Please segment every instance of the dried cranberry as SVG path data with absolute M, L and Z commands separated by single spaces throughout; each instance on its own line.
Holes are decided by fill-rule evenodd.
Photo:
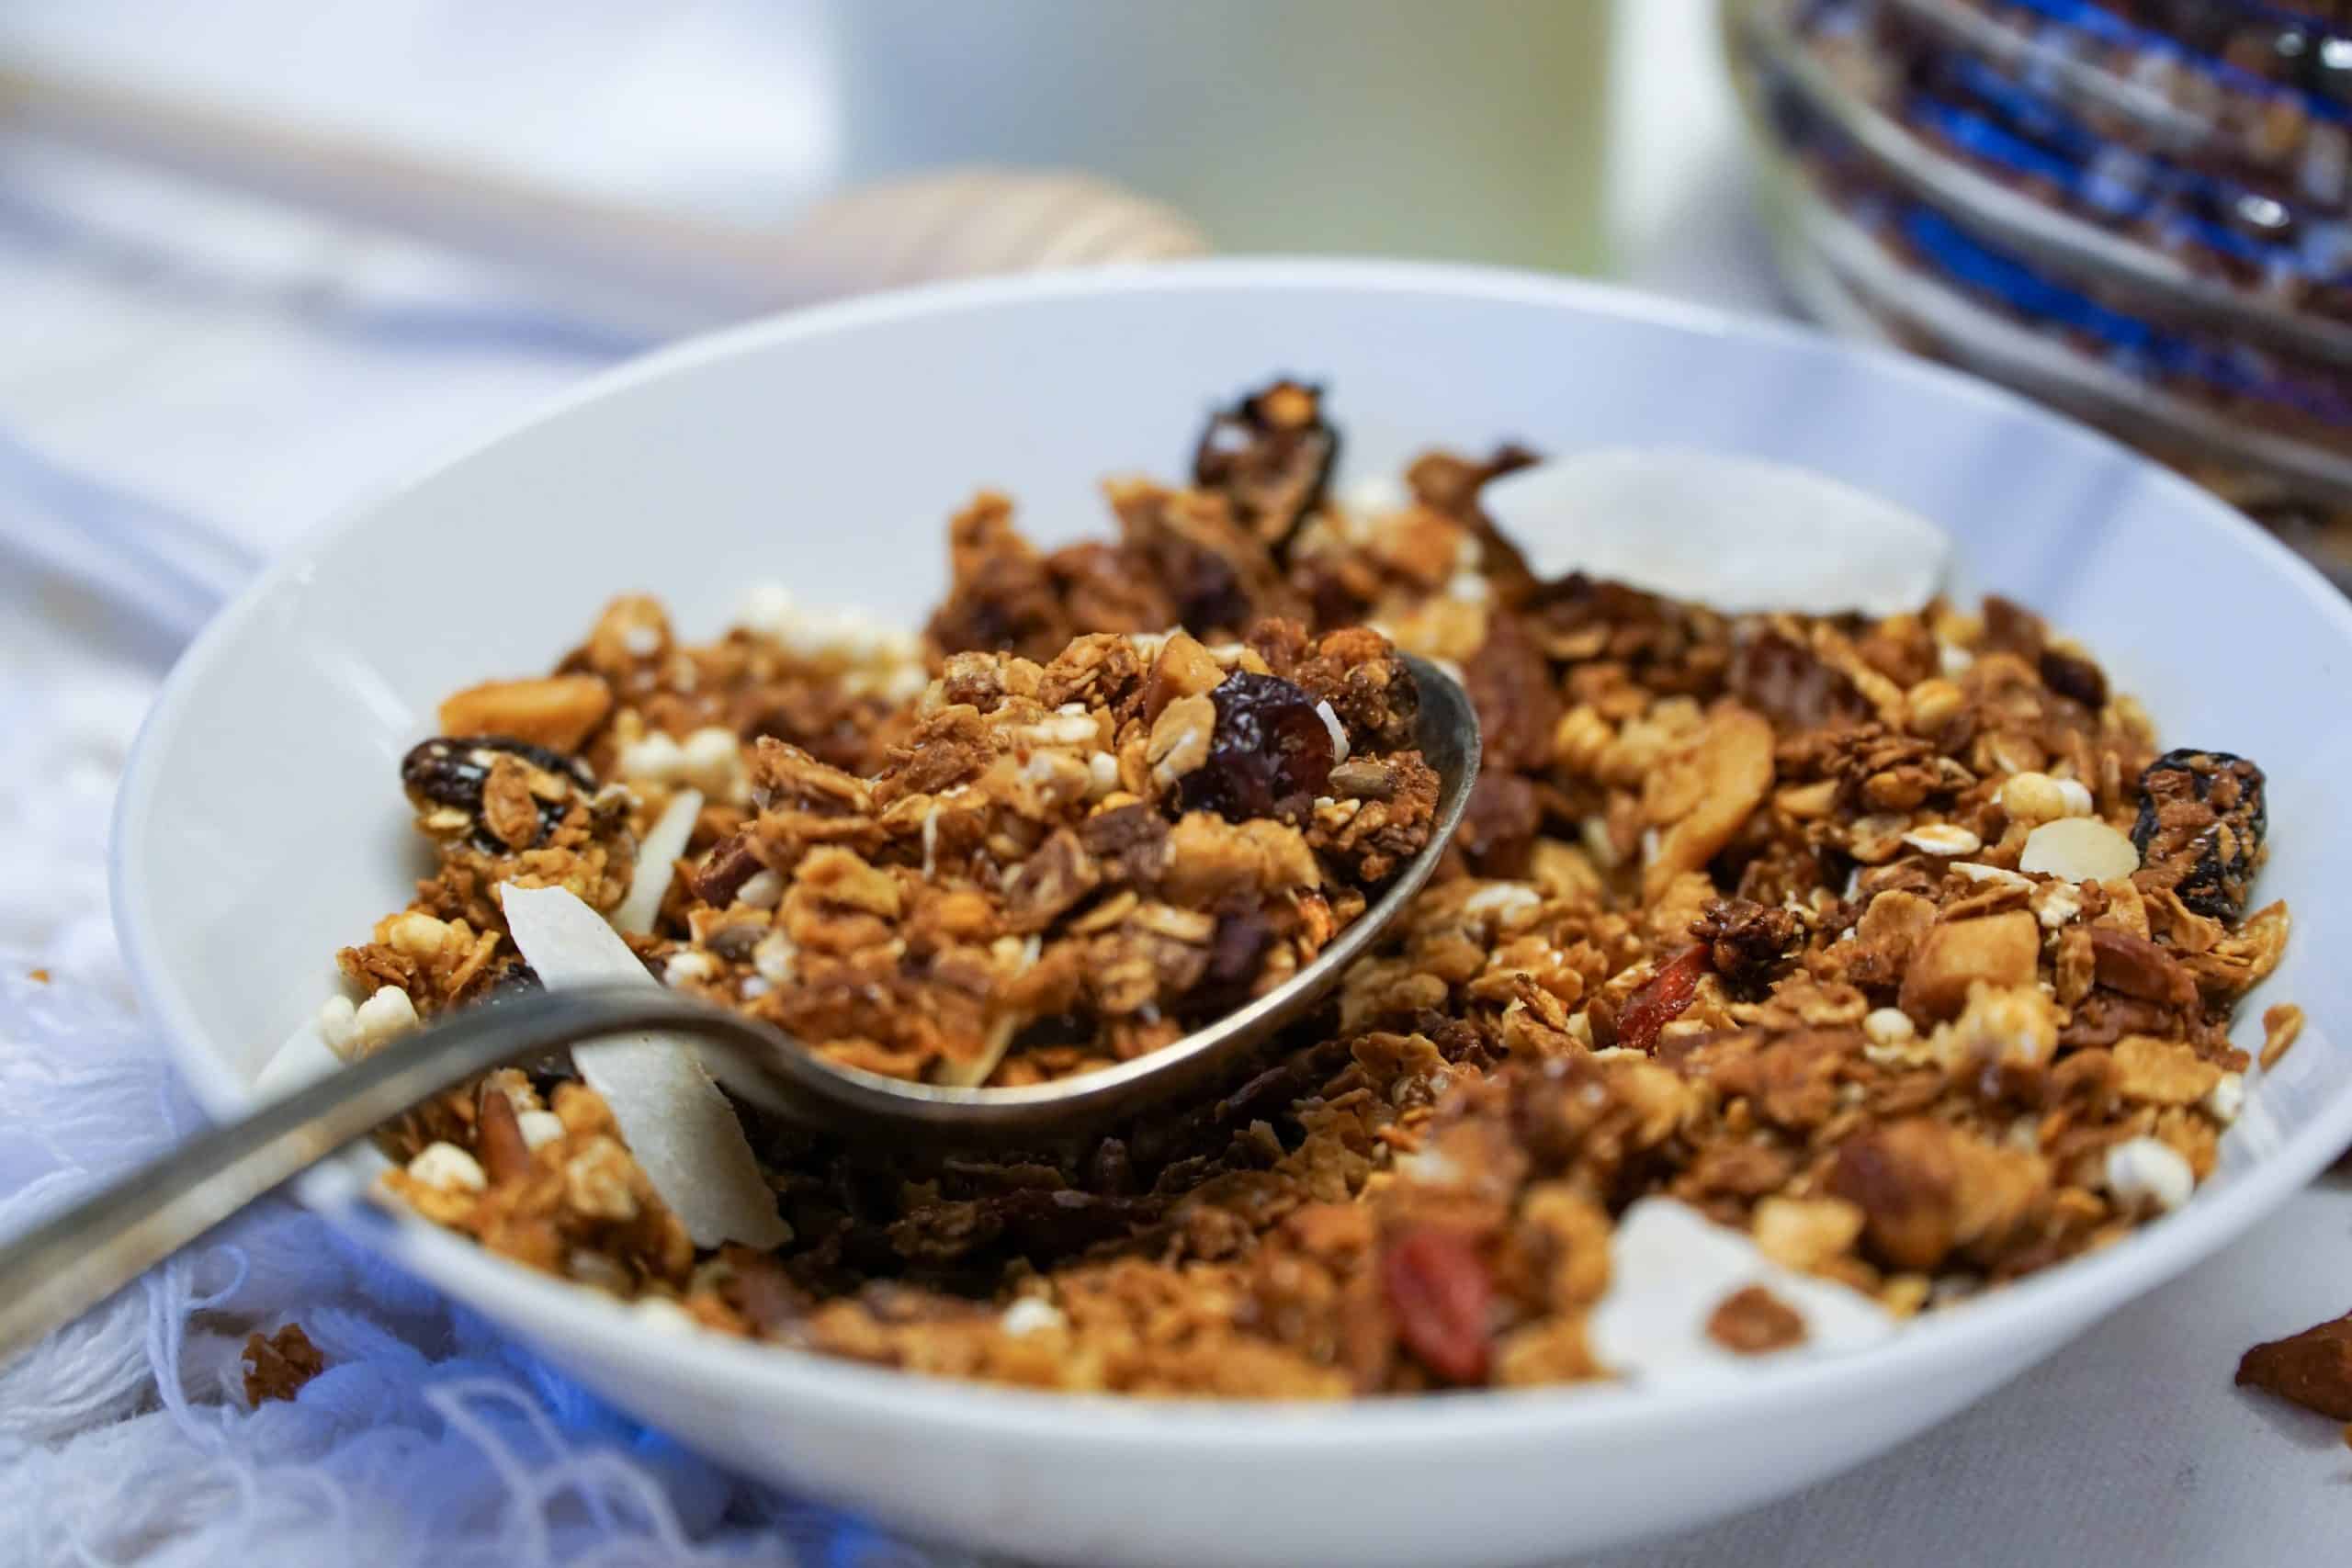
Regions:
M 1683 949 L 1658 969 L 1655 976 L 1629 995 L 1617 1018 L 1615 1044 L 1645 1053 L 1653 1049 L 1662 1027 L 1680 1015 L 1693 1000 L 1700 979 L 1710 968 L 1710 949 L 1702 942 Z
M 1396 1319 L 1399 1338 L 1430 1371 L 1446 1382 L 1460 1384 L 1483 1382 L 1487 1369 L 1492 1287 L 1488 1269 L 1470 1238 L 1458 1232 L 1425 1224 L 1398 1235 L 1381 1251 L 1380 1274 L 1384 1294 Z
M 1184 778 L 1181 798 L 1185 809 L 1212 809 L 1237 822 L 1256 818 L 1303 816 L 1313 797 L 1325 792 L 1334 761 L 1332 738 L 1313 699 L 1302 687 L 1278 677 L 1238 671 L 1227 677 L 1210 694 L 1217 716 L 1205 762 Z

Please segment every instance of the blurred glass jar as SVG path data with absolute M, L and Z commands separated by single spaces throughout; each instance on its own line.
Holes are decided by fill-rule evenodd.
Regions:
M 817 197 L 876 176 L 969 163 L 1087 167 L 1172 203 L 1200 221 L 1219 249 L 1391 253 L 1596 269 L 1601 259 L 1600 194 L 1610 0 L 676 0 L 656 7 L 616 0 L 385 0 L 365 6 L 319 6 L 305 0 L 220 0 L 200 30 L 156 28 L 154 0 L 81 0 L 73 6 L 0 6 L 0 57 L 112 76 L 627 200 L 672 203 L 743 220 L 776 221 Z
M 821 15 L 835 70 L 842 170 L 851 177 L 958 161 L 1083 164 L 1172 203 L 1203 223 L 1219 249 L 1390 253 L 1598 270 L 1601 261 L 1600 202 L 1610 6 L 1601 0 L 1198 0 L 1174 6 L 1127 0 L 999 0 L 964 6 L 917 0 L 799 0 Z

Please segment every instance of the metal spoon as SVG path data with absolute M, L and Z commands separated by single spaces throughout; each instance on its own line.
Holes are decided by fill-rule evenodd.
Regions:
M 1316 1004 L 1396 918 L 1428 881 L 1461 819 L 1480 764 L 1481 734 L 1475 710 L 1458 681 L 1427 660 L 1404 656 L 1420 688 L 1417 743 L 1442 783 L 1430 839 L 1375 902 L 1307 964 L 1273 991 L 1158 1051 L 1112 1068 L 1037 1086 L 1011 1089 L 956 1088 L 910 1083 L 827 1062 L 773 1028 L 675 994 L 638 986 L 568 988 L 468 1009 L 186 1145 L 0 1248 L 0 1365 L 275 1188 L 407 1111 L 485 1072 L 594 1037 L 653 1030 L 695 1036 L 718 1079 L 744 1100 L 795 1120 L 854 1136 L 916 1135 L 941 1145 L 1041 1143 L 1105 1126 L 1211 1082 Z

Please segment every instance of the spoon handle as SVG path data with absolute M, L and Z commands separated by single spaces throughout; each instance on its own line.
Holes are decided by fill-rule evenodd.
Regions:
M 741 1025 L 723 1014 L 645 987 L 581 987 L 466 1009 L 441 1023 L 395 1041 L 359 1062 L 185 1144 L 0 1247 L 0 1366 L 242 1209 L 400 1113 L 481 1073 L 585 1038 L 653 1026 L 740 1045 Z

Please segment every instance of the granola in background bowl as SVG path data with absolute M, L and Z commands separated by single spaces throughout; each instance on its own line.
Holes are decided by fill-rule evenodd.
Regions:
M 2251 1065 L 2227 1036 L 2235 1002 L 2278 963 L 2289 919 L 2249 896 L 2268 845 L 2260 769 L 2222 750 L 2161 750 L 2151 720 L 2085 650 L 2007 601 L 1875 615 L 1725 613 L 1578 575 L 1540 581 L 1478 508 L 1479 486 L 1531 457 L 1425 457 L 1392 489 L 1328 492 L 1340 439 L 1315 389 L 1283 381 L 1217 415 L 1185 488 L 1114 480 L 1115 536 L 1042 552 L 985 496 L 950 525 L 953 585 L 920 649 L 832 622 L 801 641 L 753 627 L 681 648 L 650 601 L 625 600 L 507 722 L 461 693 L 481 734 L 438 738 L 411 753 L 406 780 L 440 870 L 342 963 L 364 992 L 329 1032 L 356 1052 L 435 1011 L 534 981 L 504 930 L 499 886 L 560 887 L 610 917 L 650 971 L 875 1070 L 1003 1085 L 1086 1069 L 1165 1043 L 1193 1017 L 1263 987 L 1329 939 L 1426 829 L 1430 791 L 1391 647 L 1458 663 L 1485 726 L 1484 770 L 1448 869 L 1256 1077 L 1105 1137 L 1017 1157 L 854 1147 L 742 1113 L 788 1241 L 694 1246 L 635 1166 L 599 1096 L 561 1064 L 499 1075 L 390 1133 L 412 1202 L 503 1253 L 637 1302 L 650 1322 L 702 1326 L 911 1370 L 1057 1388 L 1163 1394 L 1333 1397 L 1453 1386 L 1733 1375 L 1739 1366 L 1870 1344 L 1903 1320 L 2109 1244 L 2183 1203 L 2213 1167 Z

